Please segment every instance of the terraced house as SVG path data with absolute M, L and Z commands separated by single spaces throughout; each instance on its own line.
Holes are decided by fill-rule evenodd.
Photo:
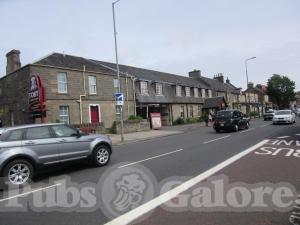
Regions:
M 116 64 L 57 53 L 53 53 L 33 63 L 21 67 L 19 50 L 13 50 L 7 54 L 7 74 L 0 79 L 0 116 L 5 126 L 21 124 L 45 122 L 64 122 L 73 124 L 102 122 L 109 128 L 116 119 L 114 94 L 117 89 L 118 83 L 116 75 Z M 186 76 L 156 71 L 124 65 L 120 65 L 121 87 L 122 91 L 125 95 L 124 116 L 125 120 L 130 115 L 139 115 L 148 119 L 151 112 L 161 112 L 163 125 L 172 125 L 177 118 L 193 118 L 201 116 L 203 109 L 210 110 L 220 109 L 225 107 L 234 108 L 238 101 L 240 90 L 230 83 L 228 79 L 224 83 L 224 77 L 221 73 L 216 75 L 211 79 L 203 76 L 199 70 L 192 71 Z

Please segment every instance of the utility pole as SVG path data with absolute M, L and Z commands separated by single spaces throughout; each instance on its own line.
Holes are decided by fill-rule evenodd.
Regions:
M 114 32 L 115 50 L 116 65 L 117 69 L 118 88 L 118 93 L 121 93 L 120 73 L 119 69 L 118 54 L 117 37 L 116 25 L 115 18 L 115 4 L 119 2 L 121 0 L 117 0 L 112 3 L 113 19 Z M 116 104 L 116 106 L 119 110 L 120 116 L 121 134 L 121 139 L 122 143 L 124 141 L 123 116 L 123 105 Z M 116 119 L 118 116 L 118 110 L 116 110 Z M 116 102 L 117 104 L 117 101 Z

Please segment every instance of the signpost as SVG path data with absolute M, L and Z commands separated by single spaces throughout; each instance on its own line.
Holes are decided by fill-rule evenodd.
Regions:
M 115 93 L 115 97 L 116 105 L 119 106 L 123 106 L 124 104 L 124 94 L 122 93 Z

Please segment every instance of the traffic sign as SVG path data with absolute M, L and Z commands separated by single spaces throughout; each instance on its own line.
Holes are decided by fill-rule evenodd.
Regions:
M 116 105 L 119 106 L 123 106 L 124 104 L 124 94 L 122 93 L 116 93 L 115 95 Z

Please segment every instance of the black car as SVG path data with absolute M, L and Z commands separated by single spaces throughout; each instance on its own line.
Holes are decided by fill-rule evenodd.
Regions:
M 219 132 L 223 130 L 226 131 L 237 131 L 241 129 L 248 129 L 250 125 L 249 120 L 249 118 L 244 114 L 238 110 L 224 110 L 217 112 L 217 113 L 215 117 L 214 128 L 216 132 Z

